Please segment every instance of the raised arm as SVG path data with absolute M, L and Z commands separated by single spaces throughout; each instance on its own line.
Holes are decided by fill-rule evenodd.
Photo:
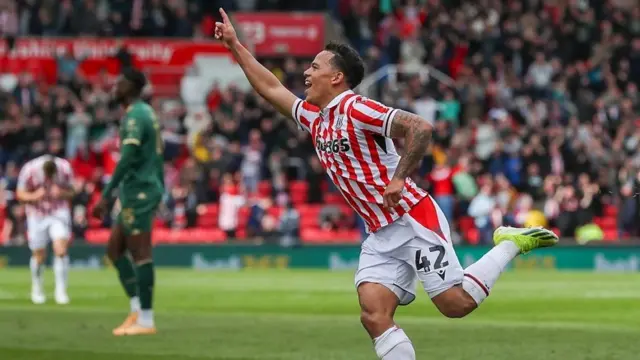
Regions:
M 297 97 L 284 86 L 273 73 L 258 62 L 253 56 L 239 41 L 236 33 L 226 12 L 221 8 L 220 12 L 223 22 L 217 22 L 215 29 L 215 37 L 223 42 L 225 47 L 230 50 L 236 60 L 242 69 L 250 83 L 257 93 L 267 100 L 270 103 L 282 114 L 292 119 L 292 109 Z

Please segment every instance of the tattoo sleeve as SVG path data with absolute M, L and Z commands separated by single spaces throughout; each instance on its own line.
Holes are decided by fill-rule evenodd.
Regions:
M 399 109 L 392 121 L 391 128 L 391 138 L 403 138 L 405 143 L 404 153 L 400 160 L 394 175 L 395 179 L 404 179 L 408 177 L 415 171 L 426 152 L 431 139 L 432 127 L 429 122 L 414 114 L 400 110 Z

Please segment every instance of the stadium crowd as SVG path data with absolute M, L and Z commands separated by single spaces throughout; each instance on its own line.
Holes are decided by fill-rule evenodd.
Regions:
M 262 9 L 328 10 L 342 26 L 346 37 L 364 56 L 371 72 L 393 63 L 403 71 L 396 83 L 382 81 L 375 85 L 378 99 L 389 105 L 411 111 L 434 121 L 433 145 L 414 178 L 433 195 L 450 221 L 457 241 L 488 244 L 494 227 L 506 224 L 521 226 L 542 225 L 554 227 L 562 236 L 588 240 L 615 240 L 639 235 L 640 143 L 640 6 L 637 1 L 617 0 L 509 0 L 446 1 L 436 0 L 372 0 L 319 2 L 227 0 L 214 1 L 108 0 L 60 1 L 28 0 L 2 2 L 0 27 L 5 36 L 47 35 L 149 36 L 210 37 L 210 16 L 220 5 L 241 10 L 256 6 Z M 218 227 L 229 238 L 255 238 L 296 243 L 306 228 L 320 228 L 320 234 L 356 234 L 358 239 L 364 226 L 344 204 L 322 170 L 309 137 L 280 116 L 260 98 L 233 88 L 212 88 L 202 109 L 188 111 L 178 99 L 156 99 L 151 88 L 147 94 L 162 121 L 165 146 L 167 195 L 158 220 L 169 228 Z M 24 211 L 12 196 L 21 162 L 46 151 L 70 159 L 77 175 L 73 214 L 75 236 L 82 240 L 88 228 L 104 226 L 87 217 L 87 211 L 117 163 L 117 125 L 121 111 L 111 104 L 108 93 L 113 80 L 106 75 L 89 84 L 77 70 L 80 59 L 70 54 L 58 58 L 59 84 L 48 88 L 28 74 L 2 77 L 0 99 L 0 160 L 5 218 L 3 236 L 5 244 L 24 243 Z M 265 59 L 267 66 L 298 95 L 303 89 L 302 74 L 310 59 Z M 450 85 L 413 75 L 426 64 L 452 78 Z

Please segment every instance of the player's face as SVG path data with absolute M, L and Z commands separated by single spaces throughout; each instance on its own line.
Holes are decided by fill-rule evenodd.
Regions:
M 128 92 L 129 85 L 128 87 L 128 82 L 124 77 L 120 76 L 116 81 L 112 91 L 112 94 L 115 100 L 119 103 L 123 101 L 126 97 Z
M 322 51 L 316 56 L 309 69 L 304 72 L 305 82 L 305 93 L 306 101 L 314 105 L 319 106 L 324 105 L 325 98 L 331 96 L 333 86 L 337 84 L 340 80 L 338 73 L 331 63 L 331 59 L 334 57 L 333 53 L 326 51 Z

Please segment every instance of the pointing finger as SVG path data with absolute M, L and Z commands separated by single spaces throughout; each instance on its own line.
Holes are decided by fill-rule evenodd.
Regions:
M 220 8 L 219 11 L 222 17 L 224 24 L 229 24 L 230 22 L 228 15 L 226 13 L 223 8 Z

